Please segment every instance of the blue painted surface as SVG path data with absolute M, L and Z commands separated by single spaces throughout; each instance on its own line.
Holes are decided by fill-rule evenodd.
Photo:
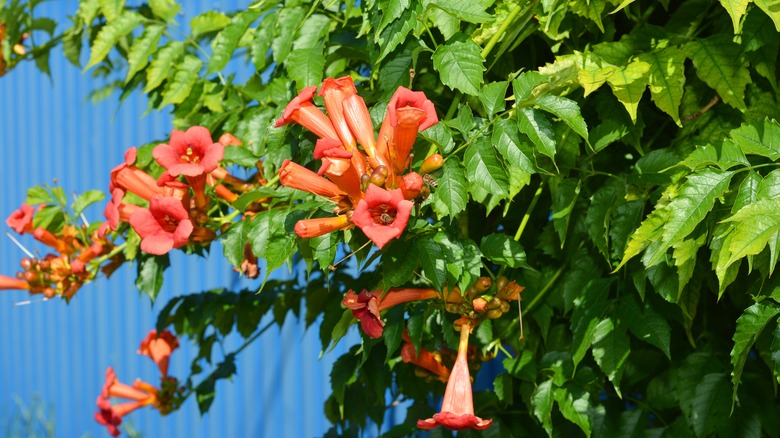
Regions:
M 55 437 L 108 436 L 93 418 L 96 398 L 103 384 L 105 368 L 112 365 L 121 381 L 132 382 L 136 377 L 157 384 L 160 373 L 148 358 L 135 354 L 139 343 L 154 323 L 158 312 L 171 296 L 236 284 L 238 277 L 221 257 L 221 248 L 214 247 L 208 260 L 174 254 L 158 302 L 153 306 L 134 289 L 134 268 L 124 267 L 110 279 L 84 286 L 68 306 L 61 300 L 16 305 L 29 299 L 23 291 L 0 291 L 0 436 L 8 436 L 21 411 L 13 400 L 17 397 L 30 408 L 36 396 L 54 408 L 46 412 L 47 421 L 53 422 Z M 133 95 L 120 106 L 116 95 L 98 104 L 88 103 L 86 96 L 97 84 L 66 61 L 57 50 L 51 58 L 52 82 L 26 62 L 0 80 L 0 218 L 4 219 L 25 201 L 28 186 L 53 183 L 53 177 L 68 193 L 107 188 L 110 168 L 122 161 L 125 149 L 154 140 L 165 140 L 172 128 L 170 115 L 154 113 L 142 119 L 147 104 L 143 96 Z M 318 360 L 320 348 L 317 326 L 307 331 L 290 316 L 282 329 L 273 328 L 238 357 L 238 376 L 231 382 L 218 382 L 216 399 L 207 415 L 200 417 L 194 398 L 189 400 L 180 410 L 163 419 L 153 409 L 141 409 L 125 419 L 146 437 L 320 437 L 330 426 L 323 413 L 323 404 L 330 392 L 329 375 L 332 362 L 358 338 L 354 330 L 338 348 Z M 23 253 L 4 237 L 0 246 L 0 273 L 13 276 Z M 186 377 L 193 350 L 185 340 L 171 358 L 170 375 Z M 46 2 L 37 11 L 62 23 L 77 7 L 76 1 Z M 189 1 L 182 22 L 206 8 L 230 10 L 245 2 Z M 102 220 L 102 202 L 86 211 L 89 220 Z M 25 235 L 24 244 L 45 254 L 47 250 Z

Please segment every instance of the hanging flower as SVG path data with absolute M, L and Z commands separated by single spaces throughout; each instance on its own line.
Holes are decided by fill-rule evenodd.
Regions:
M 470 377 L 467 360 L 468 340 L 471 328 L 471 323 L 466 321 L 461 327 L 457 358 L 448 381 L 441 410 L 431 418 L 417 421 L 417 427 L 423 429 L 431 429 L 440 426 L 453 430 L 462 430 L 471 428 L 479 430 L 487 429 L 492 423 L 492 419 L 485 420 L 474 415 L 473 398 Z
M 146 337 L 141 343 L 137 354 L 149 356 L 157 365 L 163 376 L 167 376 L 168 372 L 168 368 L 169 358 L 171 354 L 179 345 L 178 338 L 168 330 L 163 331 L 158 337 L 157 331 L 153 329 L 148 333 Z
M 113 369 L 108 366 L 105 376 L 105 382 L 100 395 L 98 397 L 96 402 L 98 410 L 95 414 L 95 418 L 98 423 L 106 426 L 109 433 L 113 436 L 118 436 L 119 432 L 117 427 L 121 424 L 123 417 L 132 412 L 145 406 L 154 405 L 158 404 L 158 390 L 150 384 L 138 380 L 132 386 L 119 382 Z M 131 401 L 113 405 L 109 401 L 110 398 L 119 398 L 126 399 Z
M 19 234 L 32 233 L 33 229 L 32 223 L 35 210 L 33 207 L 27 204 L 22 204 L 20 208 L 12 213 L 6 220 L 6 224 Z
M 179 199 L 154 195 L 151 200 L 149 209 L 140 208 L 135 211 L 130 218 L 130 224 L 142 239 L 140 246 L 141 250 L 150 254 L 160 255 L 165 254 L 174 248 L 179 248 L 187 244 L 194 228 L 186 210 Z
M 358 203 L 352 218 L 353 223 L 361 229 L 380 249 L 391 240 L 400 236 L 403 232 L 407 224 L 413 206 L 412 202 L 404 199 L 401 189 L 386 190 L 370 183 L 366 191 L 365 198 Z
M 396 305 L 408 302 L 429 299 L 438 297 L 439 293 L 435 289 L 425 288 L 391 288 L 383 296 L 380 291 L 370 292 L 364 289 L 357 295 L 350 289 L 346 294 L 341 304 L 352 310 L 353 316 L 360 321 L 362 330 L 371 338 L 380 338 L 383 332 L 384 323 L 381 319 L 380 312 Z

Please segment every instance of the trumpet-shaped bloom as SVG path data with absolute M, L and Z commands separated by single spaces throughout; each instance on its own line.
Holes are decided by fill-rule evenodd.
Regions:
M 419 92 L 412 91 L 404 87 L 399 87 L 394 94 L 388 104 L 388 111 L 387 116 L 392 126 L 398 126 L 399 120 L 398 110 L 404 108 L 415 108 L 424 111 L 425 116 L 420 122 L 418 131 L 422 131 L 439 122 L 433 103 L 427 98 L 423 92 Z
M 132 386 L 119 382 L 113 369 L 108 367 L 105 374 L 105 382 L 100 395 L 98 397 L 96 402 L 98 410 L 95 414 L 95 418 L 98 423 L 106 426 L 109 433 L 113 436 L 119 436 L 119 432 L 118 427 L 121 423 L 124 416 L 135 410 L 145 406 L 158 404 L 158 390 L 151 385 L 137 380 Z M 119 398 L 126 399 L 131 401 L 114 405 L 111 405 L 109 398 Z
M 162 255 L 174 248 L 179 248 L 187 244 L 194 228 L 187 211 L 182 204 L 181 200 L 171 197 L 164 197 L 156 195 L 151 198 L 149 209 L 140 208 L 135 211 L 130 218 L 130 224 L 142 239 L 140 246 L 141 250 L 150 254 Z
M 339 137 L 335 130 L 331 121 L 323 112 L 312 103 L 312 100 L 316 91 L 317 86 L 311 86 L 303 89 L 286 107 L 282 117 L 274 124 L 277 128 L 292 122 L 298 123 L 314 133 L 321 138 L 330 138 L 338 141 Z
M 413 344 L 407 341 L 401 348 L 401 357 L 404 363 L 411 363 L 432 373 L 438 377 L 442 382 L 447 382 L 450 375 L 450 371 L 448 368 L 441 364 L 440 360 L 429 351 L 423 348 L 422 347 L 418 353 L 415 353 L 415 348 Z
M 29 290 L 31 286 L 27 281 L 3 275 L 0 275 L 0 290 Z
M 347 150 L 353 150 L 356 145 L 356 140 L 347 122 L 343 109 L 343 104 L 345 99 L 350 96 L 356 95 L 357 91 L 351 77 L 345 76 L 340 78 L 326 78 L 323 82 L 319 95 L 323 96 L 328 115 L 338 135 L 336 138 L 341 140 Z
M 380 338 L 383 332 L 384 323 L 381 319 L 380 312 L 396 305 L 408 302 L 434 298 L 439 296 L 438 292 L 434 289 L 426 288 L 391 288 L 387 293 L 383 295 L 379 292 L 370 292 L 364 289 L 357 295 L 350 289 L 346 294 L 341 304 L 352 310 L 353 316 L 360 321 L 362 330 L 371 338 Z
M 158 335 L 156 330 L 152 329 L 141 343 L 137 354 L 149 356 L 157 365 L 163 376 L 167 376 L 169 360 L 171 354 L 179 345 L 178 338 L 167 329 Z
M 175 177 L 181 175 L 189 177 L 195 177 L 207 174 L 214 170 L 224 155 L 224 147 L 221 143 L 213 143 L 210 132 L 206 128 L 199 126 L 192 126 L 185 132 L 174 130 L 171 135 L 170 144 L 159 144 L 153 151 L 153 156 L 161 166 L 165 168 L 170 175 Z
M 294 228 L 296 235 L 302 238 L 311 238 L 321 236 L 335 231 L 352 227 L 353 225 L 349 220 L 347 215 L 340 215 L 331 217 L 306 219 L 300 220 L 296 223 Z
M 356 206 L 352 219 L 353 223 L 361 229 L 380 249 L 391 240 L 400 236 L 406 227 L 413 205 L 411 201 L 405 200 L 401 189 L 386 190 L 370 183 L 366 191 L 365 197 Z
M 467 360 L 468 341 L 471 324 L 467 322 L 461 326 L 460 339 L 457 358 L 448 381 L 441 411 L 431 418 L 417 421 L 417 427 L 423 429 L 431 429 L 440 426 L 453 430 L 462 430 L 471 428 L 479 430 L 487 429 L 492 423 L 492 419 L 485 420 L 474 415 L 473 398 L 470 375 Z
M 20 234 L 33 232 L 32 224 L 34 212 L 34 208 L 27 204 L 22 204 L 20 208 L 12 213 L 6 220 L 6 224 Z
M 307 168 L 300 165 L 289 160 L 285 160 L 280 168 L 280 181 L 282 185 L 300 190 L 305 191 L 321 196 L 332 199 L 337 202 L 348 195 L 337 186 L 337 185 Z

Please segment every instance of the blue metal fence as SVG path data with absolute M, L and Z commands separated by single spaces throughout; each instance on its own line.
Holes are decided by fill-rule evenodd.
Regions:
M 109 280 L 83 287 L 69 305 L 60 300 L 24 302 L 30 298 L 23 291 L 0 292 L 0 436 L 8 436 L 23 413 L 13 399 L 17 398 L 30 408 L 36 397 L 54 409 L 45 412 L 47 420 L 53 424 L 56 437 L 107 436 L 103 428 L 94 422 L 95 400 L 101 388 L 106 367 L 113 366 L 120 380 L 128 383 L 137 378 L 156 383 L 159 374 L 150 359 L 135 354 L 140 341 L 154 324 L 158 310 L 173 296 L 233 284 L 238 277 L 221 257 L 218 246 L 207 261 L 173 255 L 163 290 L 154 307 L 133 288 L 133 268 L 122 269 Z M 24 63 L 0 81 L 0 218 L 5 218 L 25 201 L 27 187 L 55 182 L 69 193 L 95 189 L 107 189 L 110 168 L 123 160 L 123 152 L 131 146 L 166 139 L 172 127 L 169 115 L 154 113 L 142 119 L 146 106 L 145 97 L 136 95 L 119 105 L 117 95 L 95 105 L 85 98 L 98 84 L 70 64 L 55 50 L 51 59 L 52 80 L 39 73 L 31 63 Z M 126 421 L 147 437 L 320 437 L 330 426 L 323 414 L 323 404 L 329 393 L 329 374 L 332 363 L 344 350 L 343 346 L 318 359 L 320 348 L 316 326 L 307 332 L 294 318 L 289 318 L 282 329 L 273 328 L 239 356 L 237 379 L 217 384 L 217 397 L 208 414 L 201 418 L 194 399 L 165 419 L 149 408 L 131 414 Z M 0 273 L 13 276 L 24 253 L 3 237 L 0 247 Z M 36 10 L 63 23 L 78 7 L 75 1 L 46 2 Z M 246 5 L 238 1 L 191 1 L 185 7 L 183 22 L 206 8 L 228 10 Z M 187 376 L 189 362 L 196 352 L 186 342 L 171 358 L 170 375 Z M 102 220 L 102 204 L 87 209 L 87 219 Z M 23 239 L 31 249 L 36 246 L 32 239 Z

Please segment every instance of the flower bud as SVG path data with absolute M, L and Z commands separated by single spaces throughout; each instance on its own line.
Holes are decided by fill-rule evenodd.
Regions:
M 442 155 L 438 154 L 433 154 L 424 160 L 420 168 L 420 173 L 426 174 L 431 173 L 441 168 L 444 161 Z

